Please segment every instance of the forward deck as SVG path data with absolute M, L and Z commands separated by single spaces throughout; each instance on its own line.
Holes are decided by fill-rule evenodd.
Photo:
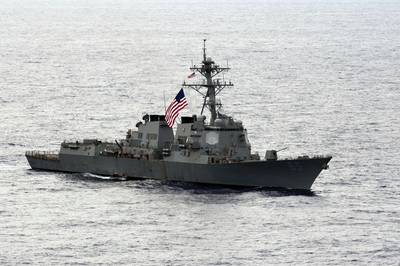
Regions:
M 26 151 L 25 155 L 26 157 L 30 157 L 36 159 L 44 160 L 59 161 L 59 153 L 56 151 L 41 151 L 35 150 L 33 151 Z

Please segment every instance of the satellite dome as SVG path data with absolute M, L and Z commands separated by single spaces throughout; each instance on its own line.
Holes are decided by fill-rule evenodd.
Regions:
M 222 119 L 218 118 L 217 118 L 214 123 L 216 125 L 214 126 L 220 127 L 224 126 L 224 121 Z
M 197 116 L 197 120 L 199 121 L 203 121 L 207 118 L 203 115 L 199 115 L 201 116 Z

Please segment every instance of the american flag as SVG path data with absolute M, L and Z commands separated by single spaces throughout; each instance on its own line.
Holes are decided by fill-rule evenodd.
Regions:
M 165 114 L 165 118 L 169 127 L 173 127 L 175 120 L 179 114 L 180 111 L 185 108 L 188 104 L 184 94 L 183 87 L 178 93 L 167 109 Z

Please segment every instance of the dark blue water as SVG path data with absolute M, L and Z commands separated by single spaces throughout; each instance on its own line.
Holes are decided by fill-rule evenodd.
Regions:
M 0 6 L 0 264 L 126 264 L 149 265 L 258 265 L 281 264 L 347 265 L 399 265 L 400 257 L 400 91 L 400 3 L 396 1 L 319 1 L 315 0 L 219 1 L 24 1 L 3 1 Z M 288 147 L 280 156 L 308 154 L 333 154 L 329 171 L 324 171 L 314 184 L 311 193 L 225 188 L 150 181 L 118 181 L 86 174 L 80 175 L 31 171 L 24 157 L 24 151 L 32 149 L 56 149 L 64 139 L 100 138 L 112 140 L 123 136 L 128 128 L 133 128 L 144 112 L 163 112 L 163 90 L 168 101 L 176 94 L 181 83 L 189 73 L 190 60 L 201 61 L 202 38 L 207 38 L 209 55 L 223 66 L 228 59 L 232 70 L 225 78 L 232 79 L 236 86 L 221 93 L 224 111 L 243 121 L 248 130 L 253 149 L 263 155 L 266 149 Z M 202 100 L 193 92 L 187 91 L 190 107 L 185 114 L 199 113 Z

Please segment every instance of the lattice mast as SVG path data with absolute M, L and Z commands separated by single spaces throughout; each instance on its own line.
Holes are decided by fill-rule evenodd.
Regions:
M 231 69 L 228 67 L 221 67 L 214 62 L 211 58 L 206 56 L 206 39 L 204 39 L 203 48 L 203 60 L 201 66 L 194 65 L 189 69 L 194 72 L 200 73 L 205 79 L 201 85 L 196 83 L 190 84 L 185 82 L 181 85 L 190 88 L 196 91 L 203 96 L 204 100 L 201 112 L 203 115 L 204 107 L 208 108 L 211 114 L 210 125 L 214 125 L 215 120 L 218 116 L 217 107 L 221 104 L 216 102 L 216 97 L 224 88 L 234 86 L 231 82 L 228 83 L 223 80 L 222 82 L 218 79 L 212 79 L 216 76 L 223 72 L 226 72 Z M 206 92 L 201 91 L 204 88 L 206 88 Z

